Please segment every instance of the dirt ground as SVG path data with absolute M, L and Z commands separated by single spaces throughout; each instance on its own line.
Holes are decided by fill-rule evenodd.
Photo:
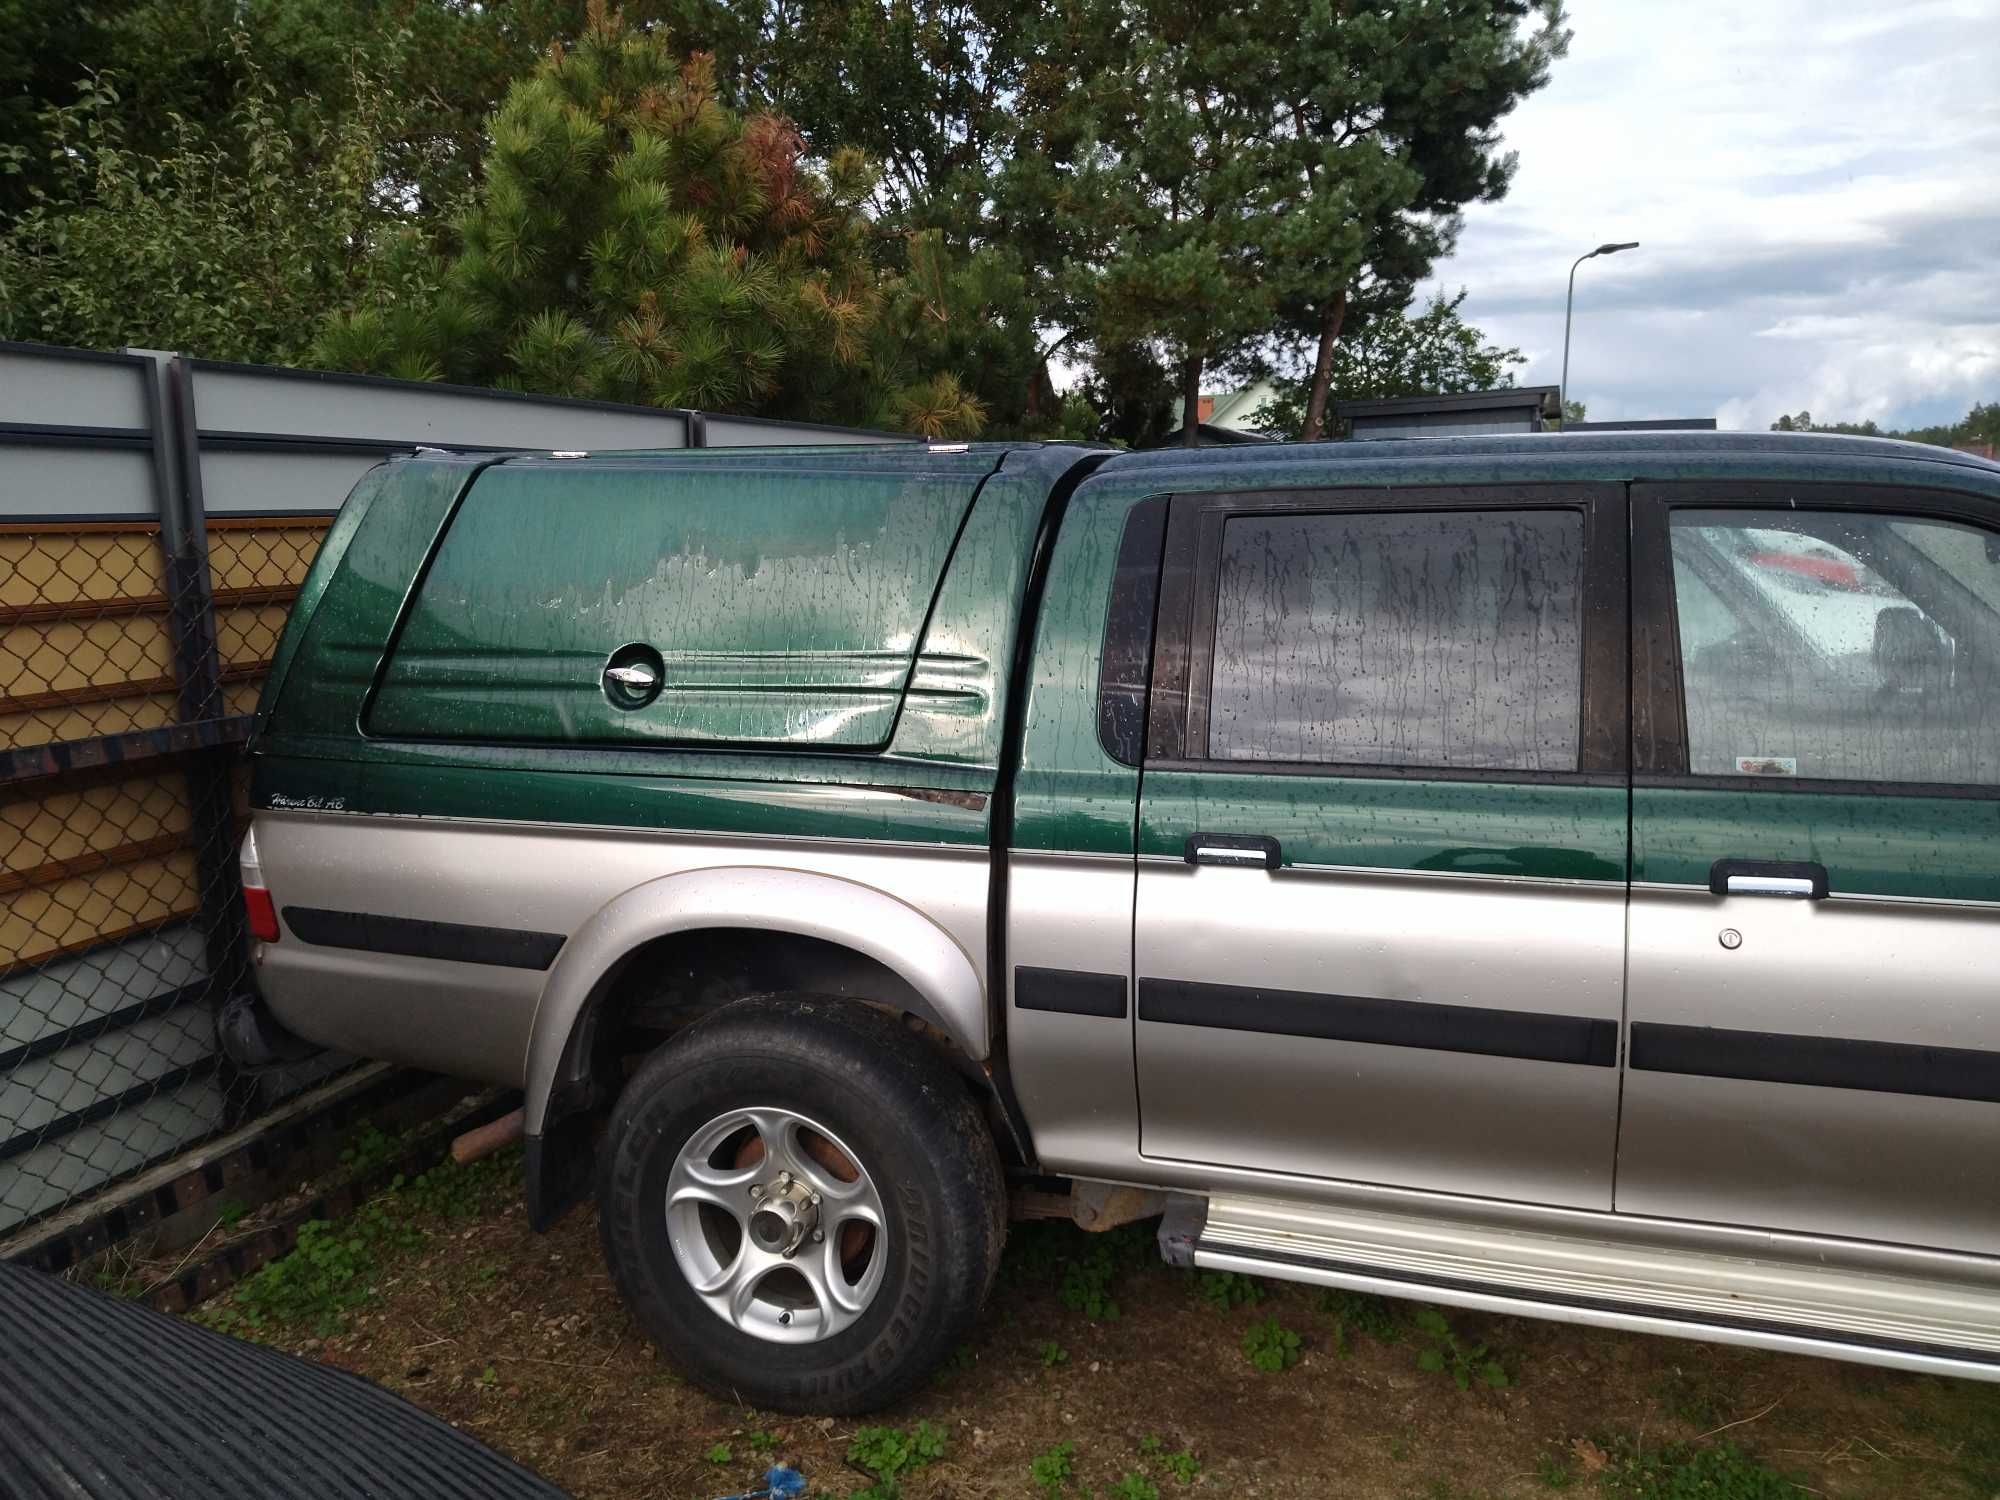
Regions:
M 1323 1496 L 1441 1500 L 1574 1494 L 1729 1500 L 1801 1495 L 2000 1500 L 2000 1388 L 1549 1323 L 1446 1311 L 1449 1333 L 1417 1306 L 1172 1270 L 1157 1262 L 1148 1225 L 1097 1237 L 1051 1222 L 1015 1225 L 999 1290 L 974 1334 L 920 1397 L 865 1422 L 777 1417 L 716 1400 L 682 1382 L 642 1339 L 613 1295 L 588 1206 L 542 1237 L 527 1230 L 512 1152 L 468 1168 L 446 1167 L 376 1202 L 197 1314 L 201 1319 L 364 1374 L 482 1438 L 581 1497 L 711 1497 L 743 1490 L 774 1460 L 797 1464 L 816 1496 L 990 1497 Z

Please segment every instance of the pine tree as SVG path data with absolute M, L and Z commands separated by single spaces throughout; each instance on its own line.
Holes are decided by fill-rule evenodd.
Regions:
M 1074 13 L 1056 21 L 1072 31 L 1041 38 L 1038 65 L 1028 73 L 1030 109 L 1021 135 L 1040 150 L 1018 153 L 1009 194 L 1019 214 L 1040 197 L 1054 226 L 1071 316 L 1098 350 L 1160 347 L 1183 396 L 1183 441 L 1194 442 L 1201 374 L 1267 331 L 1276 306 L 1261 269 L 1274 228 L 1270 212 L 1285 163 L 1272 149 L 1267 106 L 1254 63 L 1278 42 L 1259 36 L 1251 8 L 1198 6 L 1187 0 L 1084 0 Z M 1141 370 L 1144 360 L 1125 359 L 1120 367 Z
M 1498 120 L 1541 85 L 1569 42 L 1561 0 L 1309 0 L 1283 7 L 1285 42 L 1269 72 L 1278 125 L 1295 159 L 1290 212 L 1295 241 L 1312 247 L 1304 258 L 1288 259 L 1277 292 L 1284 335 L 1309 349 L 1312 373 L 1302 438 L 1320 437 L 1341 333 L 1374 318 L 1401 320 L 1417 284 L 1453 245 L 1463 204 L 1501 198 L 1511 181 L 1515 158 L 1499 149 Z
M 320 363 L 337 368 L 383 370 L 573 396 L 907 428 L 940 437 L 978 432 L 984 415 L 930 342 L 912 337 L 931 295 L 920 268 L 900 275 L 876 264 L 877 230 L 861 209 L 875 178 L 858 151 L 837 148 L 815 169 L 796 128 L 774 113 L 739 114 L 721 102 L 709 56 L 678 57 L 664 33 L 631 31 L 598 0 L 574 46 L 553 48 L 531 75 L 513 84 L 491 123 L 483 184 L 455 226 L 456 249 L 438 270 L 439 295 L 424 305 L 382 297 L 328 320 L 314 349 Z M 409 246 L 383 243 L 380 255 L 410 255 Z

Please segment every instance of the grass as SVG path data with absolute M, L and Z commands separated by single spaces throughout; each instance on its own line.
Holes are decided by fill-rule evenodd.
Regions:
M 1262 1301 L 1265 1294 L 1263 1286 L 1253 1277 L 1227 1271 L 1199 1273 L 1198 1285 L 1207 1304 L 1215 1310 L 1225 1312 L 1237 1306 L 1253 1306 Z
M 1055 1496 L 1068 1487 L 1073 1476 L 1073 1459 L 1075 1444 L 1071 1441 L 1064 1441 L 1045 1449 L 1034 1456 L 1030 1463 L 1030 1480 L 1044 1495 Z
M 1184 1486 L 1192 1483 L 1201 1470 L 1201 1465 L 1190 1449 L 1184 1449 L 1175 1453 L 1164 1455 L 1160 1461 L 1169 1474 L 1180 1484 Z
M 1708 1371 L 1676 1365 L 1654 1384 L 1652 1393 L 1669 1415 L 1699 1431 L 1711 1431 L 1731 1420 L 1730 1411 L 1736 1403 L 1731 1395 Z
M 1058 1292 L 1062 1304 L 1092 1320 L 1114 1319 L 1119 1315 L 1118 1303 L 1110 1296 L 1110 1284 L 1118 1269 L 1114 1247 L 1096 1242 L 1064 1261 Z
M 873 1483 L 854 1493 L 850 1500 L 895 1500 L 902 1494 L 901 1483 L 904 1476 L 944 1457 L 949 1442 L 943 1428 L 922 1420 L 910 1431 L 886 1426 L 863 1427 L 855 1433 L 847 1452 L 848 1462 L 873 1477 Z
M 1257 1495 L 1263 1500 L 1513 1499 L 1551 1493 L 1615 1500 L 1792 1500 L 1797 1480 L 1836 1500 L 1990 1500 L 2000 1492 L 2000 1389 L 1468 1312 L 1445 1314 L 1378 1297 L 1262 1281 L 1249 1296 L 1158 1265 L 1149 1226 L 1091 1236 L 1063 1223 L 1014 1226 L 995 1299 L 944 1373 L 901 1407 L 860 1422 L 774 1416 L 703 1395 L 663 1364 L 615 1299 L 587 1209 L 543 1237 L 526 1230 L 515 1162 L 505 1157 L 403 1183 L 342 1223 L 328 1225 L 203 1316 L 368 1375 L 534 1467 L 583 1500 L 711 1494 L 738 1487 L 728 1464 L 797 1463 L 818 1495 L 874 1500 L 1139 1500 L 1163 1495 Z M 1488 1387 L 1481 1370 L 1504 1350 L 1506 1385 Z M 1303 1358 L 1346 1342 L 1345 1359 Z
M 1157 1485 L 1145 1475 L 1137 1471 L 1127 1471 L 1113 1484 L 1102 1492 L 1113 1500 L 1159 1500 L 1159 1491 Z
M 1811 1492 L 1796 1479 L 1777 1473 L 1733 1444 L 1712 1445 L 1679 1444 L 1645 1453 L 1630 1448 L 1618 1453 L 1612 1466 L 1598 1477 L 1603 1494 L 1641 1500 L 1804 1500 Z
M 1412 1314 L 1411 1324 L 1424 1344 L 1417 1356 L 1417 1367 L 1423 1371 L 1446 1373 L 1461 1390 L 1469 1389 L 1475 1382 L 1490 1388 L 1505 1389 L 1511 1382 L 1503 1366 L 1491 1353 L 1486 1342 L 1461 1338 L 1441 1311 L 1434 1307 L 1421 1306 Z
M 1918 1399 L 1899 1405 L 1899 1416 L 1907 1429 L 1931 1441 L 1940 1451 L 1942 1467 L 1983 1500 L 2000 1496 L 2000 1386 L 1926 1379 L 1918 1383 Z
M 1277 1373 L 1295 1366 L 1301 1357 L 1302 1338 L 1299 1334 L 1282 1326 L 1273 1315 L 1253 1323 L 1246 1331 L 1242 1340 L 1242 1348 L 1245 1356 L 1253 1367 L 1268 1373 Z
M 1321 1287 L 1312 1294 L 1316 1310 L 1333 1321 L 1343 1342 L 1346 1335 L 1365 1335 L 1385 1344 L 1400 1341 L 1404 1327 L 1403 1305 L 1373 1294 Z
M 1576 1483 L 1576 1473 L 1567 1460 L 1556 1454 L 1549 1454 L 1541 1457 L 1536 1463 L 1535 1478 L 1542 1488 L 1550 1490 L 1567 1490 Z
M 482 1211 L 519 1176 L 519 1152 L 515 1149 L 463 1167 L 447 1162 L 407 1182 L 398 1176 L 383 1193 L 337 1224 L 317 1218 L 301 1224 L 292 1250 L 262 1266 L 222 1298 L 203 1305 L 194 1316 L 211 1327 L 258 1337 L 301 1329 L 319 1338 L 343 1329 L 354 1311 L 375 1299 L 377 1275 L 384 1257 L 421 1248 L 429 1234 L 424 1219 L 462 1220 Z M 483 1284 L 498 1276 L 498 1262 L 472 1265 L 467 1274 Z

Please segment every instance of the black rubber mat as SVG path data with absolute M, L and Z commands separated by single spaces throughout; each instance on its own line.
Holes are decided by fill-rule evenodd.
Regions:
M 0 1496 L 25 1500 L 159 1500 L 163 1497 L 238 1497 L 359 1500 L 562 1500 L 562 1491 L 449 1426 L 361 1377 L 225 1337 L 161 1313 L 21 1267 L 0 1264 Z

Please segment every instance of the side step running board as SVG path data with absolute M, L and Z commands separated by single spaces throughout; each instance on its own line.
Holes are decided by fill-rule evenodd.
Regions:
M 1192 1246 L 1194 1265 L 1498 1312 L 1795 1352 L 1964 1378 L 2000 1381 L 2000 1283 L 1942 1282 L 1815 1263 L 1735 1256 L 1634 1241 L 1575 1237 L 1471 1222 L 1243 1197 L 1215 1196 Z

